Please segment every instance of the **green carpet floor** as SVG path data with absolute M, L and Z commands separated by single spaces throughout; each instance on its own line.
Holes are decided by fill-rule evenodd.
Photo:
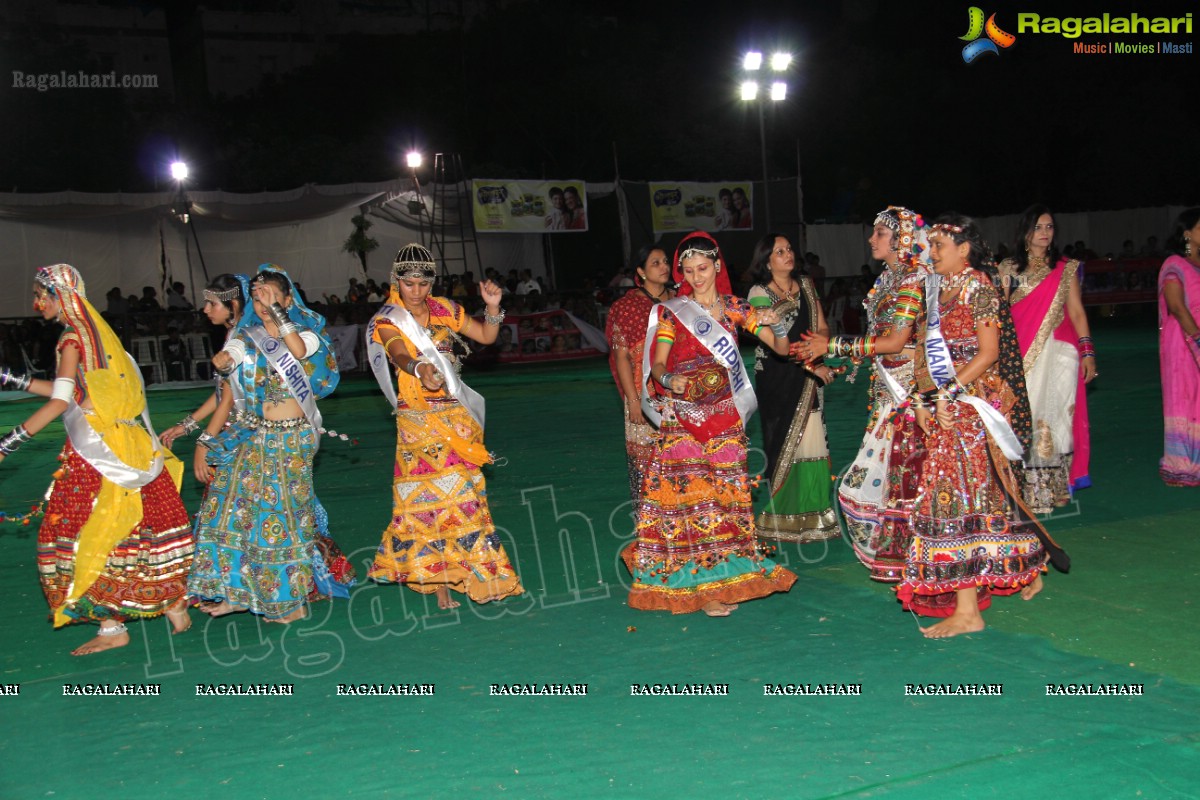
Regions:
M 284 629 L 243 614 L 212 621 L 195 612 L 193 630 L 171 638 L 163 621 L 133 626 L 130 648 L 78 659 L 67 654 L 90 633 L 82 628 L 51 629 L 36 577 L 34 529 L 0 524 L 0 584 L 9 610 L 0 620 L 0 684 L 19 684 L 19 695 L 0 695 L 0 798 L 320 797 L 709 798 L 956 797 L 1195 798 L 1200 772 L 1200 634 L 1192 591 L 1197 582 L 1197 491 L 1166 488 L 1156 476 L 1162 441 L 1155 334 L 1151 324 L 1097 325 L 1102 376 L 1091 393 L 1094 483 L 1047 525 L 1074 558 L 1071 575 L 1048 575 L 1046 590 L 1032 602 L 1000 597 L 986 615 L 988 631 L 948 641 L 925 641 L 885 587 L 871 583 L 844 543 L 783 548 L 778 556 L 801 577 L 791 592 L 746 604 L 728 619 L 635 612 L 624 605 L 628 577 L 616 556 L 631 527 L 618 404 L 604 362 L 474 372 L 469 381 L 488 398 L 488 446 L 508 462 L 488 470 L 491 510 L 530 594 L 502 604 L 440 612 L 427 598 L 397 587 L 360 586 L 349 601 L 317 604 L 313 619 Z M 318 460 L 317 485 L 336 537 L 364 573 L 389 514 L 394 427 L 374 383 L 354 377 L 322 405 L 328 425 L 360 438 L 357 447 L 326 440 Z M 18 512 L 41 497 L 64 435 L 57 424 L 0 467 L 0 509 Z M 855 386 L 839 383 L 827 393 L 829 437 L 835 468 L 851 461 L 865 423 L 865 374 Z M 159 697 L 64 697 L 64 683 L 160 683 Z M 727 683 L 728 697 L 631 697 L 630 684 Z M 435 684 L 433 697 L 338 697 L 337 685 L 351 683 Z M 292 683 L 293 697 L 197 697 L 196 684 Z M 861 683 L 861 696 L 766 697 L 764 683 Z M 1143 697 L 1047 697 L 1047 683 L 1142 684 Z M 493 684 L 587 683 L 587 697 L 490 697 Z M 200 389 L 150 392 L 155 423 L 163 428 L 201 401 Z M 905 684 L 1003 684 L 1002 697 L 905 696 Z M 33 401 L 0 402 L 0 431 L 25 418 Z M 184 502 L 197 508 L 197 484 L 186 476 Z M 190 441 L 176 450 L 190 464 Z

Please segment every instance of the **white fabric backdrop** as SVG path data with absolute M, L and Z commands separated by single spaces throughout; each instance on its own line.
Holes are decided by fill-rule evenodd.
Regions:
M 326 294 L 344 295 L 350 277 L 362 278 L 358 258 L 340 249 L 353 228 L 351 218 L 363 208 L 372 208 L 370 234 L 381 246 L 368 256 L 368 277 L 385 282 L 394 253 L 411 240 L 429 241 L 428 213 L 420 221 L 407 210 L 411 182 L 397 181 L 302 187 L 291 191 L 239 195 L 221 192 L 189 192 L 196 229 L 210 277 L 225 272 L 250 272 L 268 260 L 285 268 L 314 300 Z M 103 311 L 106 292 L 113 286 L 140 296 L 142 286 L 154 286 L 161 294 L 161 248 L 165 247 L 171 279 L 184 282 L 190 299 L 197 297 L 205 282 L 192 232 L 170 214 L 175 192 L 141 194 L 60 192 L 30 195 L 0 193 L 0 273 L 7 291 L 0 293 L 0 317 L 29 316 L 33 269 L 44 264 L 66 262 L 79 268 L 87 281 L 89 298 Z M 1058 240 L 1062 245 L 1082 239 L 1096 253 L 1119 252 L 1124 239 L 1132 239 L 1139 250 L 1152 234 L 1162 245 L 1181 206 L 1058 214 Z M 546 275 L 542 235 L 482 235 L 478 236 L 478 254 L 470 248 L 463 263 L 462 248 L 451 242 L 446 266 L 451 273 L 478 272 L 478 262 L 501 271 L 529 269 L 536 275 Z M 829 277 L 858 274 L 860 266 L 868 261 L 867 226 L 854 224 L 822 225 L 808 225 L 808 249 L 819 254 Z M 980 220 L 990 245 L 1010 240 L 1016 214 Z M 616 192 L 616 184 L 587 183 L 590 197 Z M 633 184 L 622 191 L 644 191 L 644 184 Z M 424 203 L 430 207 L 430 187 L 425 187 Z

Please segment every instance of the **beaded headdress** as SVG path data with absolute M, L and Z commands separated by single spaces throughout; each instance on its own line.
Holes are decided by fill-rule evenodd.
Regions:
M 83 278 L 75 268 L 66 264 L 56 264 L 38 268 L 35 274 L 35 282 L 54 294 L 59 294 L 60 290 L 65 289 L 82 297 L 86 298 L 85 285 Z
M 924 220 L 917 212 L 902 206 L 889 206 L 875 217 L 873 225 L 883 225 L 894 232 L 893 250 L 897 252 L 897 261 L 902 264 L 915 266 L 927 260 L 927 231 Z
M 930 227 L 928 235 L 931 237 L 935 235 L 947 235 L 952 237 L 963 234 L 964 229 L 962 226 L 945 223 L 937 223 Z
M 433 281 L 436 273 L 436 265 L 429 250 L 420 244 L 410 243 L 402 248 L 398 253 L 392 265 L 390 282 L 395 286 L 403 279 Z

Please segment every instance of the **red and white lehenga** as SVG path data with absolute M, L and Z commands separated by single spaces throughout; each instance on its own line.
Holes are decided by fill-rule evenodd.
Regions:
M 898 595 L 905 607 L 925 616 L 946 617 L 955 611 L 957 590 L 977 586 L 981 611 L 990 605 L 990 594 L 1010 594 L 1035 580 L 1052 552 L 1059 552 L 1021 500 L 1020 488 L 1012 467 L 975 408 L 962 401 L 950 404 L 954 424 L 947 429 L 931 420 L 931 432 L 925 439 L 925 454 L 911 520 L 912 533 Z M 1000 296 L 986 276 L 974 271 L 960 292 L 946 303 L 940 303 L 941 329 L 955 368 L 960 371 L 979 351 L 977 327 L 999 325 Z M 1003 378 L 999 360 L 964 388 L 1006 416 L 1018 405 L 1018 391 Z M 934 387 L 922 348 L 918 348 L 914 374 L 919 391 L 931 391 Z M 926 319 L 918 341 L 925 338 Z

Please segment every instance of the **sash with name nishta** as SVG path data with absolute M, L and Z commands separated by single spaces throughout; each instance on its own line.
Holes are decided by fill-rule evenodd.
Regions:
M 245 331 L 257 349 L 264 355 L 271 366 L 282 379 L 313 429 L 319 433 L 322 428 L 322 417 L 316 405 L 316 398 L 302 364 L 292 354 L 283 341 L 269 335 L 262 326 L 253 326 Z M 318 434 L 314 447 L 319 447 L 320 439 Z

